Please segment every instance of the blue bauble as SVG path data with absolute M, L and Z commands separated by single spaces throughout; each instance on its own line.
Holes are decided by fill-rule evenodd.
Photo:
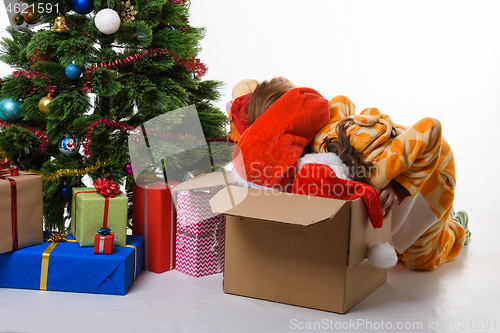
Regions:
M 70 4 L 73 10 L 77 13 L 82 14 L 86 14 L 90 13 L 93 9 L 93 0 L 70 0 Z
M 80 142 L 79 138 L 72 134 L 65 134 L 60 140 L 58 145 L 60 153 L 61 152 L 67 155 L 72 155 L 78 153 L 80 146 Z
M 0 118 L 6 121 L 12 122 L 19 118 L 22 112 L 22 104 L 20 101 L 16 101 L 11 98 L 5 98 L 0 101 Z
M 79 78 L 81 74 L 81 70 L 80 67 L 74 64 L 69 64 L 65 69 L 65 74 L 69 79 L 74 80 L 78 79 Z
M 68 185 L 64 185 L 61 189 L 60 191 L 60 195 L 64 198 L 66 198 L 71 195 L 72 190 Z

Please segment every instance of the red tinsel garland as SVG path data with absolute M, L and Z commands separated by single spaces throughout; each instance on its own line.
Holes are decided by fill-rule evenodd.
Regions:
M 103 126 L 124 131 L 129 132 L 135 129 L 135 126 L 120 123 L 120 122 L 105 118 L 101 118 L 92 122 L 87 126 L 82 144 L 83 148 L 83 152 L 86 158 L 92 157 L 89 146 L 90 146 L 91 140 L 92 131 L 98 126 Z
M 127 65 L 151 56 L 166 55 L 173 57 L 178 64 L 184 67 L 198 79 L 205 75 L 208 69 L 206 65 L 202 63 L 199 59 L 193 57 L 189 60 L 181 59 L 173 52 L 167 49 L 155 49 L 151 48 L 137 54 L 129 56 L 123 59 L 119 59 L 107 62 L 108 63 L 97 63 L 86 68 L 84 83 L 82 89 L 83 93 L 90 93 L 90 86 L 93 72 L 100 68 L 104 68 L 111 69 Z
M 20 127 L 29 131 L 36 135 L 40 140 L 40 145 L 38 146 L 38 150 L 42 153 L 46 152 L 48 149 L 48 139 L 43 129 L 37 128 L 22 125 L 18 125 L 7 123 L 3 121 L 0 121 L 0 127 L 7 128 L 8 128 L 13 125 L 16 126 Z
M 50 62 L 50 58 L 49 51 L 50 49 L 45 53 L 39 49 L 36 49 L 33 54 L 28 56 L 30 63 L 29 61 L 30 67 L 39 61 L 45 61 Z
M 14 71 L 12 74 L 13 77 L 17 77 L 21 76 L 30 79 L 34 77 L 47 81 L 47 87 L 46 89 L 49 94 L 53 95 L 55 92 L 55 86 L 51 84 L 50 83 L 50 79 L 47 75 L 33 71 L 17 70 L 19 71 Z

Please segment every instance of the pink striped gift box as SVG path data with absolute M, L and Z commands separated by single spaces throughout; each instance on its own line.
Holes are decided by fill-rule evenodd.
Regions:
M 224 244 L 225 216 L 213 214 L 210 206 L 209 201 L 213 195 L 202 191 L 182 191 L 177 193 L 177 224 L 176 247 L 176 269 L 186 274 L 196 277 L 200 277 L 222 272 L 224 263 Z

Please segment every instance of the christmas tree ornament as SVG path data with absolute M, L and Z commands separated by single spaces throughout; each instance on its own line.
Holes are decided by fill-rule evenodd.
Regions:
M 93 0 L 71 0 L 70 3 L 72 9 L 77 13 L 85 15 L 93 11 Z
M 29 24 L 35 24 L 37 21 L 38 23 L 39 16 L 32 11 L 34 10 L 30 7 L 28 7 L 28 8 L 24 10 L 23 15 L 22 15 L 25 22 Z
M 78 137 L 72 134 L 65 134 L 60 140 L 58 145 L 59 149 L 59 151 L 66 155 L 72 155 L 78 153 L 80 146 L 80 141 Z
M 64 198 L 66 198 L 71 195 L 72 190 L 65 182 L 63 186 L 60 190 L 60 195 Z
M 125 1 L 127 2 L 122 1 L 121 4 L 121 11 L 120 15 L 122 20 L 125 22 L 134 21 L 135 19 L 135 15 L 139 12 L 133 8 L 135 7 L 131 5 L 130 0 Z
M 15 162 L 14 163 L 13 167 L 15 167 L 19 169 L 20 170 L 24 170 L 25 168 L 24 164 L 22 163 L 20 159 L 19 159 Z
M 5 98 L 0 101 L 0 118 L 6 121 L 12 122 L 18 119 L 22 112 L 22 104 L 20 101 L 16 101 L 11 98 Z
M 16 13 L 18 14 L 15 14 L 12 18 L 13 23 L 18 26 L 23 24 L 24 23 L 24 19 L 22 15 L 20 13 Z
M 56 18 L 53 26 L 51 29 L 52 32 L 59 33 L 66 33 L 70 32 L 70 30 L 67 26 L 65 20 L 65 19 L 60 13 Z
M 96 27 L 101 33 L 108 34 L 113 34 L 119 29 L 121 21 L 119 14 L 115 11 L 111 9 L 107 8 L 98 12 L 95 17 L 94 22 Z
M 48 96 L 42 98 L 39 102 L 38 107 L 39 105 L 39 109 L 43 114 L 47 114 L 48 113 L 47 104 L 49 104 L 54 98 L 50 96 L 50 94 L 46 95 Z
M 81 70 L 80 67 L 74 64 L 69 64 L 65 69 L 65 73 L 68 78 L 72 80 L 75 80 L 79 78 L 81 74 Z
M 123 170 L 126 175 L 130 175 L 133 174 L 133 170 L 132 165 L 129 161 L 125 166 Z

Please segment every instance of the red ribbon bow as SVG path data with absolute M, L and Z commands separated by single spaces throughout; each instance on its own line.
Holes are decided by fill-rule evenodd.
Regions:
M 108 197 L 113 198 L 120 193 L 120 191 L 118 185 L 113 180 L 109 180 L 105 178 L 101 179 L 100 177 L 93 185 L 100 194 L 107 198 Z
M 9 160 L 8 158 L 4 158 L 4 159 L 0 161 L 0 170 L 2 169 L 6 169 L 10 167 Z

